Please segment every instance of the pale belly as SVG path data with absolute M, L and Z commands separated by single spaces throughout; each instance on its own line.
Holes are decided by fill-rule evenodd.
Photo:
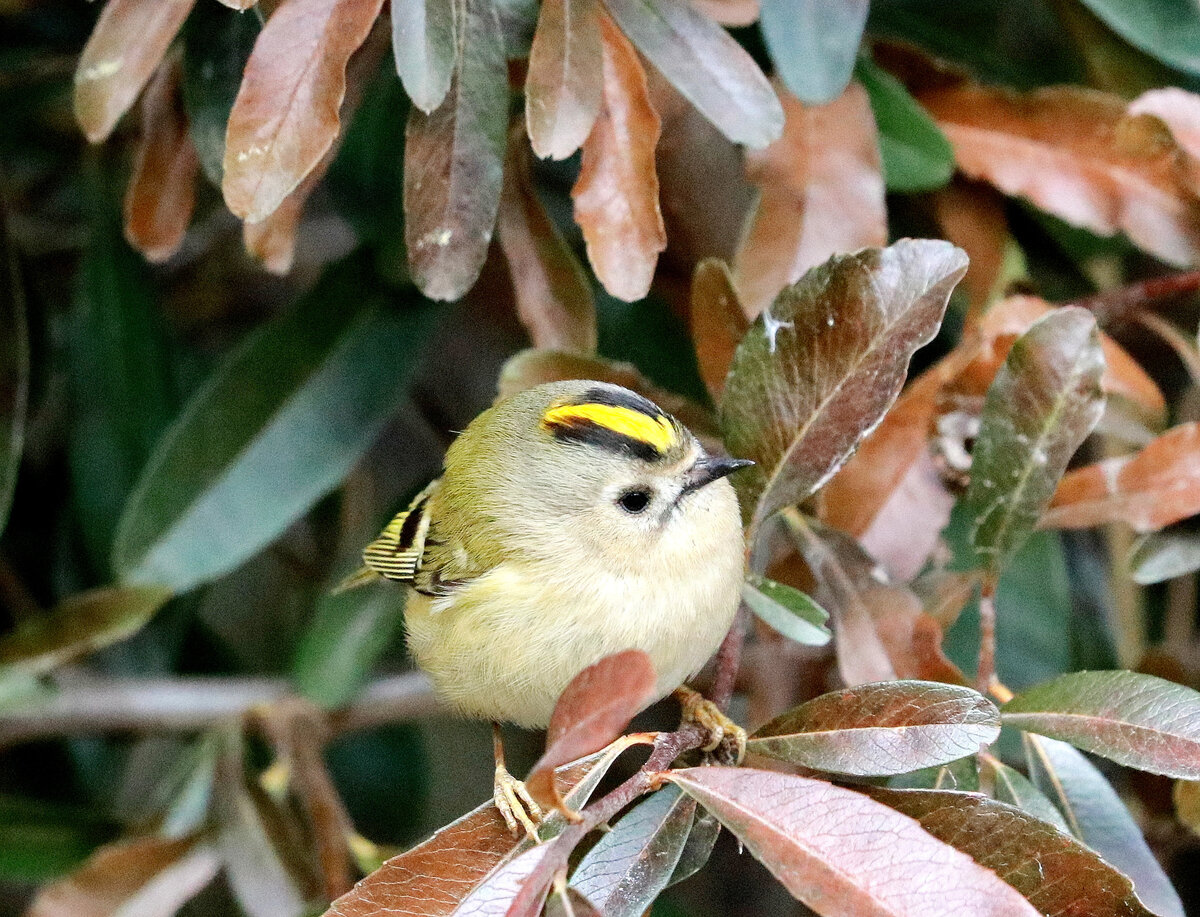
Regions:
M 648 653 L 657 674 L 657 701 L 704 667 L 728 630 L 739 600 L 740 570 L 705 569 L 679 579 L 668 576 L 653 582 L 635 578 L 593 577 L 585 583 L 548 583 L 531 570 L 504 564 L 442 600 L 411 592 L 405 610 L 408 645 L 418 664 L 429 673 L 440 696 L 459 713 L 533 728 L 546 726 L 558 696 L 577 673 L 600 658 L 630 648 Z

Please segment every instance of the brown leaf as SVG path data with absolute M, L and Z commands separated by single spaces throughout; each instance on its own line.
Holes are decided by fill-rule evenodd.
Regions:
M 91 35 L 81 54 L 75 74 L 74 107 L 76 118 L 89 141 L 97 143 L 106 139 L 119 119 L 131 106 L 155 70 L 196 0 L 109 0 L 102 10 Z
M 26 913 L 26 917 L 110 917 L 115 914 L 135 913 L 140 917 L 173 917 L 177 910 L 215 877 L 220 864 L 212 849 L 195 843 L 195 838 L 168 840 L 155 836 L 112 843 L 97 850 L 80 868 L 43 889 Z
M 727 265 L 718 259 L 707 259 L 698 265 L 693 276 L 691 291 L 691 329 L 701 376 L 714 400 L 719 400 L 724 387 L 726 377 L 738 344 L 750 327 L 741 306 Z
M 346 66 L 351 56 L 365 40 L 382 6 L 382 0 L 286 0 L 267 21 L 251 53 L 227 126 L 222 189 L 229 210 L 251 224 L 269 216 L 320 162 L 340 131 L 339 111 L 346 89 Z
M 1187 167 L 1193 189 L 1200 193 L 1200 95 L 1174 86 L 1145 92 L 1130 103 L 1126 111 L 1129 116 L 1151 115 L 1162 121 L 1187 157 Z
M 887 244 L 887 221 L 884 198 L 885 189 L 875 123 L 866 92 L 858 83 L 851 83 L 837 100 L 826 105 L 807 106 L 776 84 L 786 117 L 783 136 L 763 150 L 746 152 L 746 175 L 760 190 L 759 203 L 734 261 L 737 288 L 750 319 L 760 314 L 784 287 L 796 281 L 809 269 L 838 253 Z
M 603 86 L 603 71 L 599 0 L 543 0 L 530 52 L 525 89 L 526 96 L 525 111 L 528 133 L 533 150 L 542 158 L 563 159 L 574 153 L 586 140 L 600 111 Z
M 1093 852 L 1059 830 L 1015 808 L 977 794 L 935 790 L 904 790 L 868 789 L 871 797 L 916 819 L 929 834 L 971 856 L 978 864 L 991 870 L 1028 899 L 1042 914 L 1083 915 L 1090 917 L 1150 917 L 1150 913 L 1137 898 L 1129 879 Z
M 177 251 L 182 243 L 192 216 L 195 200 L 195 181 L 199 168 L 199 159 L 191 140 L 180 94 L 181 69 L 179 59 L 164 61 L 149 85 L 142 102 L 142 132 L 124 204 L 125 238 L 151 262 L 163 262 Z
M 606 14 L 600 14 L 603 49 L 603 101 L 600 113 L 584 146 L 580 173 L 571 193 L 574 201 L 575 218 L 584 235 L 588 257 L 598 278 L 610 294 L 630 302 L 641 298 L 649 291 L 659 253 L 666 248 L 665 230 L 659 206 L 654 150 L 660 135 L 660 121 L 650 102 L 645 73 L 635 51 Z
M 497 224 L 499 242 L 508 263 L 516 298 L 517 312 L 535 347 L 591 354 L 595 352 L 597 341 L 595 305 L 592 288 L 583 269 L 549 217 L 535 189 L 523 136 L 518 129 L 511 133 Z
M 813 779 L 746 768 L 704 767 L 670 771 L 670 778 L 722 821 L 794 896 L 827 917 L 933 917 L 970 914 L 974 917 L 1029 916 L 1039 913 L 1013 889 L 964 854 L 928 835 L 918 822 L 856 792 Z
M 1003 197 L 988 185 L 959 178 L 946 187 L 933 192 L 934 209 L 944 237 L 964 250 L 969 258 L 969 266 L 962 285 L 969 297 L 970 309 L 966 324 L 973 324 L 990 300 L 1003 292 L 996 287 L 1001 278 L 1010 238 Z
M 844 464 L 890 408 L 902 388 L 912 354 L 937 334 L 951 291 L 966 270 L 966 255 L 948 243 L 934 240 L 902 240 L 885 249 L 868 249 L 832 258 L 780 294 L 739 345 L 720 405 L 721 424 L 730 453 L 757 462 L 735 481 L 753 531 L 779 508 L 799 502 L 815 492 Z
M 465 295 L 480 273 L 491 241 L 501 195 L 507 124 L 507 69 L 498 15 L 493 0 L 461 0 L 460 53 L 450 88 L 440 106 L 428 115 L 416 107 L 410 113 L 406 136 L 404 180 L 405 235 L 411 270 L 424 295 L 434 299 L 455 300 Z
M 1115 457 L 1069 472 L 1058 485 L 1049 509 L 1042 517 L 1041 528 L 1081 528 L 1121 521 L 1143 533 L 1157 530 L 1200 512 L 1200 424 L 1193 422 L 1177 426 L 1154 440 L 1136 455 Z
M 496 871 L 533 845 L 527 838 L 514 839 L 491 801 L 436 832 L 432 837 L 389 861 L 332 904 L 325 917 L 376 917 L 384 913 L 392 917 L 444 917 L 455 912 L 461 903 Z M 570 806 L 581 807 L 616 756 L 629 745 L 617 743 L 604 753 L 590 757 L 560 770 L 557 775 L 557 790 Z M 561 827 L 561 816 L 553 814 L 549 818 L 558 820 Z
M 1171 264 L 1183 266 L 1200 262 L 1200 201 L 1195 197 L 1185 160 L 1179 147 L 1157 119 L 1145 116 L 1126 117 L 1121 98 L 1076 87 L 1055 87 L 1022 94 L 974 85 L 922 92 L 919 97 L 954 146 L 958 167 L 970 177 L 985 180 L 1008 194 L 1021 196 L 1069 223 L 1106 236 L 1123 230 L 1135 244 Z
M 525 784 L 535 799 L 555 808 L 562 806 L 554 785 L 554 770 L 566 763 L 605 747 L 618 737 L 634 716 L 645 707 L 656 691 L 656 673 L 647 654 L 639 650 L 628 650 L 605 657 L 587 667 L 573 678 L 557 701 L 547 730 L 546 750 L 530 771 Z
M 736 27 L 751 25 L 759 19 L 760 5 L 759 0 L 691 0 L 692 5 L 702 12 L 705 16 L 722 25 Z

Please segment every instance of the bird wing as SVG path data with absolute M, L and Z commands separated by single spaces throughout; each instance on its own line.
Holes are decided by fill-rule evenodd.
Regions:
M 421 568 L 425 553 L 426 541 L 430 526 L 429 501 L 441 481 L 435 480 L 417 495 L 406 510 L 397 514 L 376 539 L 363 550 L 363 559 L 366 569 L 386 579 L 411 584 Z

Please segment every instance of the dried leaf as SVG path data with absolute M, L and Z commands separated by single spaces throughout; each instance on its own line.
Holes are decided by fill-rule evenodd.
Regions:
M 1058 808 L 1075 836 L 1133 882 L 1136 897 L 1158 917 L 1184 917 L 1184 910 L 1178 896 L 1142 835 L 1141 831 L 1110 784 L 1082 753 L 1065 743 L 1024 733 L 1023 738 L 1031 779 Z
M 268 20 L 256 42 L 228 121 L 222 187 L 227 206 L 234 214 L 253 224 L 268 217 L 320 162 L 340 132 L 339 112 L 346 90 L 346 66 L 352 54 L 363 44 L 382 7 L 382 0 L 286 0 Z
M 199 168 L 199 160 L 191 140 L 179 93 L 182 72 L 178 59 L 165 61 L 147 88 L 142 105 L 142 132 L 124 204 L 125 234 L 127 241 L 151 262 L 164 262 L 180 248 L 190 222 L 195 201 L 195 182 Z
M 794 896 L 827 917 L 882 917 L 958 915 L 1032 915 L 1038 913 L 1014 890 L 965 855 L 929 836 L 914 820 L 853 791 L 808 778 L 743 768 L 705 767 L 670 771 L 670 778 L 722 821 Z
M 974 522 L 971 538 L 981 564 L 998 572 L 1032 532 L 1071 456 L 1097 423 L 1103 411 L 1104 400 L 1100 385 L 1104 363 L 1094 318 L 1083 309 L 1063 308 L 1040 320 L 1013 345 L 1005 363 L 988 391 L 971 468 L 971 481 L 965 500 Z
M 749 740 L 746 750 L 817 770 L 864 776 L 894 775 L 947 763 L 973 754 L 999 737 L 1000 714 L 989 700 L 968 688 L 931 682 L 899 681 L 863 685 L 825 694 L 785 713 L 758 729 Z
M 571 680 L 557 701 L 547 731 L 545 751 L 528 775 L 526 786 L 535 799 L 555 808 L 560 804 L 554 781 L 555 769 L 566 763 L 603 748 L 618 738 L 631 719 L 654 698 L 657 678 L 649 656 L 641 650 L 627 650 L 603 658 L 584 669 Z
M 1045 528 L 1082 528 L 1114 522 L 1125 522 L 1138 532 L 1152 532 L 1200 512 L 1200 424 L 1193 422 L 1178 426 L 1152 441 L 1136 455 L 1115 457 L 1069 472 L 1061 481 L 1041 524 Z
M 726 377 L 738 344 L 749 328 L 749 324 L 741 307 L 728 266 L 720 259 L 706 259 L 698 265 L 693 275 L 690 299 L 691 313 L 691 329 L 701 376 L 713 398 L 719 400 L 724 387 Z
M 456 59 L 455 0 L 391 0 L 392 42 L 397 71 L 405 89 L 415 106 L 430 115 L 443 103 L 450 88 Z
M 663 76 L 731 141 L 755 149 L 765 147 L 780 136 L 784 120 L 780 104 L 768 81 L 748 53 L 727 33 L 685 0 L 605 0 L 606 7 L 621 29 Z
M 575 219 L 583 232 L 589 260 L 602 284 L 613 295 L 631 302 L 644 297 L 650 288 L 658 255 L 667 245 L 659 204 L 654 149 L 660 135 L 660 121 L 650 102 L 645 75 L 634 49 L 606 15 L 600 16 L 603 52 L 603 104 L 591 133 L 584 144 L 580 174 L 571 192 L 575 208 Z
M 75 74 L 74 106 L 76 118 L 89 141 L 97 143 L 106 139 L 119 119 L 131 106 L 155 70 L 196 0 L 109 0 L 102 10 L 91 35 L 81 54 Z
M 818 646 L 826 645 L 831 637 L 829 630 L 824 626 L 829 614 L 804 593 L 788 585 L 770 580 L 760 575 L 751 573 L 743 584 L 742 599 L 754 614 L 782 635 L 803 644 Z
M 962 284 L 969 297 L 970 309 L 968 324 L 974 324 L 992 299 L 1003 294 L 1004 268 L 1011 241 L 1003 197 L 989 185 L 959 178 L 933 194 L 933 203 L 943 236 L 964 250 L 969 255 L 970 263 Z
M 979 865 L 988 868 L 1023 895 L 1041 914 L 1085 914 L 1091 917 L 1151 917 L 1134 893 L 1132 883 L 1095 853 L 1023 811 L 976 794 L 931 790 L 871 790 L 870 797 L 916 819 L 928 833 L 972 857 Z
M 1163 122 L 1180 148 L 1186 155 L 1186 162 L 1193 189 L 1200 190 L 1200 94 L 1175 87 L 1166 87 L 1145 92 L 1130 103 L 1126 113 L 1131 116 L 1152 115 Z
M 331 906 L 325 917 L 375 917 L 384 912 L 391 917 L 443 917 L 454 913 L 468 895 L 512 859 L 533 846 L 526 838 L 515 839 L 490 801 L 437 832 L 427 840 L 388 861 Z M 601 753 L 561 769 L 557 774 L 558 790 L 570 807 L 581 808 L 614 759 L 629 745 L 617 743 Z M 547 819 L 546 829 L 561 830 L 564 820 L 554 812 Z
M 525 111 L 527 130 L 533 150 L 541 158 L 563 159 L 574 153 L 586 140 L 600 111 L 603 91 L 603 67 L 599 0 L 543 0 L 530 53 L 525 89 Z
M 761 313 L 782 289 L 834 255 L 866 247 L 886 245 L 888 235 L 882 172 L 876 129 L 867 94 L 859 84 L 852 84 L 831 104 L 806 106 L 785 90 L 779 90 L 786 118 L 782 137 L 763 150 L 746 154 L 747 177 L 759 190 L 759 202 L 735 258 L 735 279 L 742 303 L 751 319 Z
M 424 294 L 434 299 L 455 300 L 464 295 L 480 274 L 491 241 L 501 195 L 507 119 L 507 64 L 494 0 L 454 0 L 462 3 L 460 51 L 452 84 L 440 106 L 428 115 L 417 108 L 410 113 L 406 138 L 404 180 L 405 235 L 413 277 Z
M 517 312 L 535 348 L 594 354 L 597 342 L 595 303 L 591 285 L 583 269 L 549 217 L 534 187 L 528 156 L 519 131 L 512 130 L 497 223 L 499 242 L 507 260 L 516 296 Z
M 672 786 L 658 791 L 632 808 L 609 832 L 603 835 L 582 860 L 571 877 L 571 886 L 607 917 L 641 917 L 672 878 L 691 831 L 697 806 L 694 799 Z
M 1182 266 L 1200 262 L 1200 201 L 1196 198 L 1179 148 L 1155 118 L 1137 117 L 1125 120 L 1124 103 L 1117 97 L 1075 87 L 1047 88 L 1023 95 L 1004 90 L 970 85 L 929 91 L 918 95 L 953 144 L 959 168 L 970 177 L 985 180 L 1006 193 L 1026 197 L 1036 205 L 1071 224 L 1105 236 L 1123 230 L 1136 245 L 1170 263 Z
M 891 406 L 902 387 L 912 353 L 936 334 L 953 287 L 967 269 L 965 255 L 948 243 L 930 240 L 903 240 L 889 247 L 836 256 L 785 290 L 759 319 L 738 347 L 721 404 L 721 425 L 731 454 L 755 460 L 758 465 L 737 481 L 744 514 L 750 517 L 752 531 L 781 507 L 804 500 L 830 478 L 845 462 Z
M 1156 677 L 1128 671 L 1070 673 L 1024 691 L 1003 706 L 1004 724 L 1062 740 L 1131 767 L 1184 779 L 1200 779 L 1200 692 Z
M 1173 799 L 1177 819 L 1195 833 L 1200 833 L 1200 782 L 1179 780 L 1175 782 L 1173 793 Z
M 215 877 L 220 863 L 212 848 L 197 844 L 192 837 L 176 840 L 147 837 L 113 843 L 97 850 L 82 867 L 43 889 L 26 912 L 26 917 L 110 917 L 115 914 L 131 917 L 170 917 Z

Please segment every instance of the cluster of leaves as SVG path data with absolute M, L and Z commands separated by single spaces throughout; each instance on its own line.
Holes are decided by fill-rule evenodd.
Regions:
M 1199 497 L 1195 406 L 1200 357 L 1183 294 L 1200 288 L 1200 244 L 1200 14 L 1185 4 L 1139 0 L 985 3 L 951 16 L 939 0 L 761 0 L 391 0 L 389 27 L 379 0 L 176 0 L 108 0 L 97 14 L 8 0 L 0 101 L 32 117 L 1 135 L 0 334 L 0 591 L 11 626 L 0 640 L 0 744 L 70 736 L 4 752 L 0 804 L 0 875 L 53 880 L 31 904 L 36 916 L 238 910 L 253 916 L 392 913 L 641 914 L 683 878 L 702 883 L 720 834 L 731 835 L 817 914 L 1183 914 L 1183 905 L 1122 798 L 1083 751 L 1174 780 L 1179 820 L 1200 826 L 1200 671 L 1193 660 Z M 649 395 L 712 445 L 758 463 L 736 480 L 745 516 L 752 639 L 740 684 L 753 732 L 746 767 L 696 766 L 696 730 L 619 735 L 646 698 L 647 662 L 635 652 L 600 662 L 564 694 L 528 786 L 553 808 L 583 809 L 583 822 L 552 814 L 538 844 L 512 838 L 489 803 L 392 859 L 355 831 L 410 843 L 417 834 L 416 741 L 364 743 L 337 767 L 335 738 L 437 709 L 420 676 L 390 671 L 402 600 L 396 589 L 328 595 L 382 519 L 435 469 L 442 441 L 494 393 L 560 378 L 608 379 Z M 406 788 L 403 831 L 368 823 L 376 795 L 347 809 L 356 783 Z M 69 68 L 77 124 L 107 151 L 78 158 L 62 126 Z M 649 743 L 651 759 L 614 791 L 595 792 L 626 750 Z M 1177 849 L 1189 843 L 1150 790 L 1140 800 Z M 453 740 L 433 739 L 433 781 L 448 781 Z M 232 233 L 263 267 L 294 279 L 269 282 L 227 244 Z M 135 742 L 77 736 L 122 728 L 156 733 Z M 140 97 L 140 134 L 118 127 Z M 126 187 L 123 220 L 110 201 L 118 178 Z M 1062 533 L 1104 526 L 1105 542 Z M 74 791 L 52 785 L 66 762 Z

